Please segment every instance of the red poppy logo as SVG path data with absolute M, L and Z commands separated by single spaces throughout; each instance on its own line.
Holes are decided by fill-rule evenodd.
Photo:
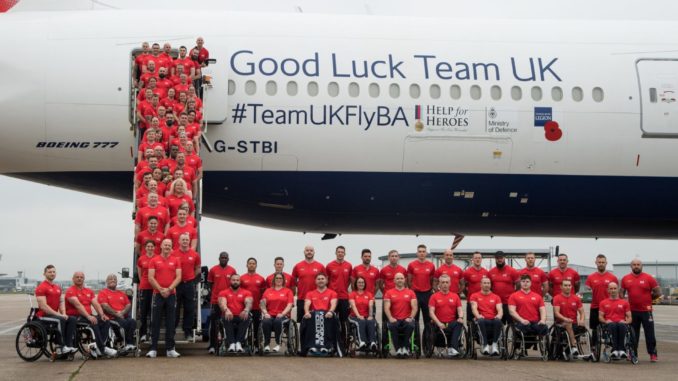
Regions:
M 563 133 L 561 129 L 559 128 L 559 124 L 555 121 L 547 121 L 544 126 L 545 134 L 545 138 L 550 141 L 557 141 L 562 137 Z

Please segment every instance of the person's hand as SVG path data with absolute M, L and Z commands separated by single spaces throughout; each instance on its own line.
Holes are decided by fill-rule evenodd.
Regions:
M 280 313 L 276 315 L 276 318 L 282 318 L 285 316 L 281 313 Z
M 102 321 L 107 321 L 111 320 L 105 315 L 102 315 L 101 317 Z
M 545 320 L 540 320 L 538 323 L 538 324 L 545 325 Z
M 170 294 L 170 290 L 167 288 L 161 288 L 160 291 L 160 293 L 163 298 L 167 298 Z
M 440 329 L 444 329 L 445 328 L 445 324 L 444 324 L 441 322 L 437 322 L 436 324 Z
M 265 313 L 263 316 L 264 319 L 270 319 L 271 317 L 272 316 L 268 313 Z
M 360 315 L 356 315 L 356 318 L 360 320 L 364 320 L 364 317 Z
M 397 321 L 396 319 L 391 317 L 392 318 L 387 319 L 389 320 L 389 323 L 396 323 Z
M 370 316 L 368 316 L 367 320 L 374 320 L 374 317 Z
M 407 321 L 408 323 L 413 321 L 413 318 L 411 317 L 409 317 L 405 319 L 406 323 Z
M 87 315 L 87 320 L 93 325 L 97 324 L 97 320 L 95 316 L 89 315 L 88 317 Z
M 311 313 L 309 312 L 307 313 L 305 313 L 304 316 L 305 319 L 310 319 L 311 317 Z
M 521 319 L 520 322 L 520 323 L 524 325 L 528 325 L 529 323 L 529 321 L 525 319 Z
M 243 310 L 239 315 L 239 317 L 243 320 L 247 319 L 248 317 L 248 312 Z
M 334 315 L 335 314 L 331 311 L 327 311 L 329 312 L 326 312 L 325 317 L 328 318 L 332 318 Z
M 224 316 L 226 320 L 232 320 L 234 316 L 230 310 L 224 313 Z
M 459 317 L 457 320 L 457 322 L 461 323 L 462 325 L 464 322 L 464 321 L 463 317 Z

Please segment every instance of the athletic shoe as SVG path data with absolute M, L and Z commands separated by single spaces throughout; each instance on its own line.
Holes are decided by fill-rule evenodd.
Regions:
M 456 349 L 452 348 L 448 348 L 448 355 L 452 357 L 456 357 L 459 356 L 459 352 Z
M 571 349 L 571 353 L 572 357 L 576 357 L 579 356 L 579 353 L 577 348 L 576 347 L 572 347 Z
M 176 358 L 180 357 L 180 354 L 173 348 L 169 350 L 168 350 L 166 354 L 167 357 L 172 358 Z
M 276 353 L 280 351 L 280 345 L 277 345 L 271 350 Z
M 397 348 L 396 355 L 397 357 L 401 357 L 404 356 L 404 348 L 399 348 L 398 350 Z
M 128 344 L 124 347 L 124 351 L 131 351 L 137 349 L 135 348 L 137 347 L 132 344 Z
M 236 347 L 235 343 L 231 344 L 230 344 L 227 351 L 230 353 L 232 353 L 236 351 Z
M 241 344 L 242 343 L 236 342 L 235 345 L 235 350 L 240 353 L 244 352 L 244 350 Z
M 151 358 L 156 358 L 157 356 L 157 351 L 155 350 L 151 350 L 147 352 L 146 357 Z
M 264 350 L 263 348 L 264 353 L 270 353 L 271 351 L 270 346 L 268 345 L 264 347 Z
M 482 354 L 485 355 L 489 355 L 490 353 L 490 345 L 485 345 L 482 350 Z
M 209 348 L 208 349 L 208 353 L 211 354 L 215 354 L 216 352 L 215 348 L 211 347 Z
M 139 340 L 140 343 L 143 343 L 147 341 L 148 340 L 146 335 L 143 335 Z
M 63 351 L 61 347 L 57 347 L 55 351 L 56 355 L 62 355 L 63 353 Z
M 376 342 L 372 342 L 371 344 L 370 342 L 370 350 L 375 351 L 379 350 L 378 349 L 378 346 Z
M 314 347 L 312 347 L 307 351 L 312 354 L 316 354 L 318 353 L 318 349 Z
M 498 344 L 497 343 L 493 343 L 491 346 L 491 355 L 494 356 L 498 356 L 499 354 Z
M 320 352 L 323 354 L 328 354 L 329 352 L 330 351 L 326 348 L 324 347 L 320 349 Z
M 410 352 L 408 348 L 403 348 L 403 355 L 407 357 L 408 356 L 410 356 Z
M 111 348 L 107 347 L 105 347 L 104 350 L 104 354 L 109 357 L 114 357 L 117 355 L 117 351 Z
M 358 346 L 360 350 L 361 349 L 365 349 L 367 345 L 365 342 L 361 341 L 360 341 Z
M 657 354 L 651 354 L 650 357 L 650 361 L 653 362 L 657 362 L 658 360 Z
M 620 356 L 619 351 L 612 351 L 610 355 L 610 358 L 614 360 L 619 358 Z
M 194 341 L 194 338 L 192 334 L 186 334 L 185 336 L 185 340 L 190 342 Z
M 627 353 L 624 351 L 619 351 L 619 355 L 621 359 L 626 359 L 627 357 Z

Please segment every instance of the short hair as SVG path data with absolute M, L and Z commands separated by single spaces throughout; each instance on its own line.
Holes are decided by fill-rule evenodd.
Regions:
M 361 256 L 362 256 L 366 253 L 372 254 L 370 253 L 372 253 L 370 249 L 365 248 L 365 250 L 364 248 L 361 252 Z
M 257 259 L 253 257 L 251 257 L 247 259 L 246 263 L 247 263 L 251 260 L 252 260 L 256 263 L 258 263 Z
M 417 251 L 418 250 L 422 248 L 427 249 L 427 246 L 423 244 L 419 244 L 417 247 Z
M 151 221 L 151 220 L 155 220 L 158 221 L 158 220 L 157 216 L 150 216 L 149 218 L 148 216 L 147 223 Z
M 520 279 L 521 281 L 527 279 L 531 280 L 531 276 L 527 274 L 524 274 L 520 276 Z
M 571 286 L 572 284 L 572 280 L 568 279 L 563 279 L 561 283 L 561 285 L 565 283 L 566 282 L 570 283 Z
M 321 273 L 316 274 L 315 279 L 316 279 L 320 276 L 322 276 L 326 278 L 327 278 L 327 275 L 323 272 L 319 272 Z
M 184 45 L 180 46 L 180 49 L 187 49 L 186 46 L 182 46 Z
M 596 257 L 596 259 L 598 259 L 602 258 L 607 259 L 605 255 L 603 254 L 598 254 Z
M 344 250 L 344 251 L 346 250 L 344 246 L 342 245 L 340 245 L 335 248 L 335 252 L 340 249 Z
M 557 257 L 565 256 L 563 257 L 568 258 L 568 255 L 564 253 L 559 253 Z
M 398 251 L 394 249 L 393 249 L 388 252 L 388 256 L 389 256 L 394 253 L 398 253 Z
M 274 258 L 274 263 L 279 260 L 283 261 L 284 263 L 284 258 L 280 256 Z
M 447 274 L 443 274 L 437 279 L 441 280 L 440 279 L 446 278 L 450 280 L 451 282 L 451 277 Z
M 55 268 L 55 266 L 51 264 L 47 264 L 49 265 L 45 266 L 43 273 L 44 273 L 51 269 Z
M 478 251 L 476 251 L 471 255 L 474 256 L 477 254 L 481 256 L 482 259 L 482 253 Z
M 144 246 L 148 245 L 149 243 L 154 245 L 155 247 L 155 241 L 154 241 L 150 239 L 149 239 L 144 242 Z

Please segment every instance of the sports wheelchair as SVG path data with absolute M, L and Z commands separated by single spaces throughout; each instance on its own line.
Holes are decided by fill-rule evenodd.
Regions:
M 307 319 L 302 319 L 299 329 L 300 333 L 300 346 L 299 355 L 303 356 L 324 357 L 337 356 L 342 358 L 344 354 L 340 337 L 341 333 L 340 322 L 338 316 L 334 313 L 332 318 L 328 318 L 334 332 L 334 343 L 324 343 L 329 337 L 325 334 L 326 324 L 325 311 L 321 310 L 316 310 L 311 313 L 311 318 Z M 310 333 L 305 331 L 310 330 L 309 326 L 313 328 L 314 339 L 310 340 L 306 335 Z M 314 343 L 309 346 L 310 342 Z
M 250 314 L 244 342 L 242 343 L 243 352 L 228 352 L 228 348 L 225 325 L 222 318 L 218 319 L 217 324 L 217 336 L 215 341 L 217 349 L 215 353 L 219 356 L 224 356 L 247 355 L 252 356 L 255 352 L 255 342 L 254 323 L 251 314 Z
M 583 326 L 573 326 L 577 347 L 578 355 L 573 355 L 570 344 L 571 342 L 569 335 L 565 328 L 559 324 L 553 324 L 549 330 L 549 360 L 559 360 L 570 361 L 574 359 L 581 359 L 589 361 L 593 361 L 594 358 L 592 348 L 592 338 L 590 332 Z
M 134 350 L 125 350 L 126 345 L 134 343 L 127 343 L 125 339 L 126 336 L 124 328 L 115 320 L 109 320 L 110 325 L 108 338 L 106 342 L 107 346 L 116 350 L 119 356 L 124 356 L 131 355 L 135 357 L 140 357 L 141 351 L 137 345 Z M 136 337 L 137 330 L 136 328 L 134 334 Z
M 548 348 L 549 350 L 549 337 L 548 333 L 541 335 L 532 333 L 524 334 L 523 332 L 516 328 L 515 322 L 508 324 L 505 331 L 506 343 L 506 347 L 508 350 L 508 359 L 517 359 L 529 357 L 527 350 L 530 346 L 537 349 L 539 353 L 536 357 L 540 358 L 544 361 L 548 361 L 549 357 Z
M 469 333 L 467 328 L 463 324 L 459 323 L 461 329 L 457 349 L 459 354 L 455 357 L 448 355 L 448 342 L 452 339 L 446 332 L 431 321 L 429 328 L 427 331 L 427 337 L 423 344 L 423 350 L 425 357 L 429 358 L 433 357 L 442 358 L 455 358 L 460 359 L 468 357 L 469 353 Z
M 420 349 L 421 347 L 418 338 L 417 332 L 419 332 L 419 326 L 418 321 L 414 320 L 415 326 L 413 331 L 409 338 L 404 337 L 404 332 L 399 332 L 400 339 L 407 339 L 408 354 L 406 357 L 420 359 Z M 389 329 L 385 327 L 388 340 L 386 345 L 382 347 L 382 358 L 395 357 L 403 357 L 401 356 L 396 356 L 393 339 L 392 335 Z
M 485 341 L 482 337 L 482 332 L 479 323 L 475 318 L 468 325 L 468 357 L 475 359 L 478 359 L 478 350 L 481 349 L 475 346 L 482 347 Z M 499 336 L 496 340 L 499 351 L 499 356 L 485 356 L 488 357 L 496 357 L 504 360 L 508 359 L 508 352 L 505 337 L 506 339 L 506 325 L 502 325 Z
M 375 331 L 375 341 L 377 346 L 376 350 L 369 348 L 369 342 L 367 347 L 362 349 L 359 348 L 358 337 L 359 337 L 357 323 L 349 319 L 347 322 L 348 330 L 347 328 L 346 347 L 346 352 L 349 357 L 355 357 L 359 354 L 362 353 L 369 356 L 377 357 L 381 357 L 382 353 L 382 334 L 380 324 L 375 321 L 376 326 Z
M 602 324 L 597 327 L 597 333 L 598 341 L 594 347 L 594 355 L 597 360 L 608 363 L 612 361 L 621 360 L 621 358 L 612 358 L 612 350 L 613 346 L 611 333 L 610 335 L 605 324 Z M 636 365 L 639 361 L 634 345 L 636 333 L 631 325 L 627 325 L 627 330 L 624 339 L 624 346 L 626 357 L 632 364 Z
M 290 318 L 286 318 L 283 322 L 282 327 L 281 342 L 285 347 L 284 356 L 293 356 L 297 355 L 299 348 L 299 330 L 295 322 Z M 264 338 L 263 325 L 260 322 L 257 334 L 258 350 L 258 354 L 261 356 L 271 354 L 269 353 L 263 352 L 267 342 Z

